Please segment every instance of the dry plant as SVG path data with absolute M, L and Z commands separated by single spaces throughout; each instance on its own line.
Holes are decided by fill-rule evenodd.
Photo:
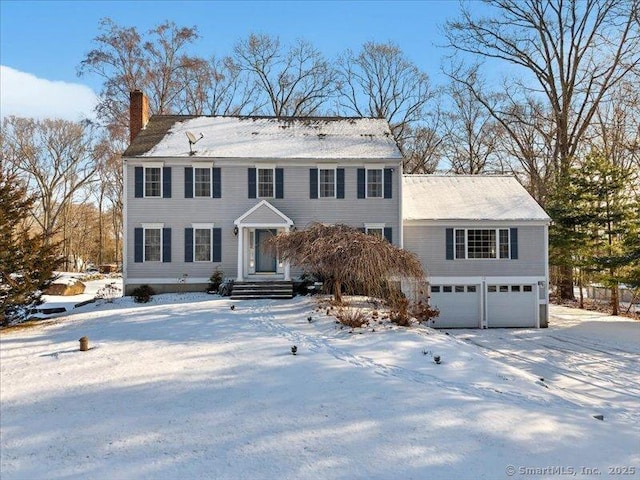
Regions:
M 336 317 L 340 323 L 346 326 L 353 328 L 358 328 L 368 323 L 368 319 L 364 313 L 361 309 L 350 308 L 341 308 L 336 315 Z
M 414 278 L 419 279 L 425 276 L 420 262 L 415 254 L 399 248 L 382 238 L 364 233 L 348 225 L 326 225 L 314 223 L 304 230 L 282 233 L 268 240 L 271 248 L 277 249 L 283 259 L 308 271 L 313 272 L 325 279 L 331 286 L 334 299 L 338 304 L 342 304 L 342 288 L 352 288 L 358 286 L 367 290 L 365 294 L 373 296 L 384 296 L 389 290 L 388 283 L 390 278 L 394 276 Z

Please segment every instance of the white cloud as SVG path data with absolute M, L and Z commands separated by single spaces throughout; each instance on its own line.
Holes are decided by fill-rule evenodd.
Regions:
M 60 118 L 73 121 L 78 121 L 84 118 L 95 119 L 93 110 L 98 101 L 98 97 L 91 88 L 85 85 L 60 81 L 52 81 L 40 78 L 28 73 L 20 71 L 0 64 L 0 117 L 12 115 L 23 117 L 46 118 Z

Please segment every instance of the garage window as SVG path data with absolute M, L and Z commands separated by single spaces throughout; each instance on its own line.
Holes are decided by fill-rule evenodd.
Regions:
M 531 292 L 532 290 L 532 286 L 530 285 L 524 285 L 523 288 L 523 292 Z
M 452 286 L 443 286 L 443 293 L 451 293 L 452 291 Z
M 476 291 L 476 286 L 474 285 L 471 285 L 467 286 L 467 292 L 470 293 L 475 293 Z
M 431 289 L 431 293 L 440 293 L 440 286 L 431 286 L 430 289 Z
M 488 288 L 488 292 L 493 293 L 497 292 L 497 286 L 495 285 L 490 285 L 486 288 Z
M 455 286 L 455 293 L 464 293 L 465 289 L 464 286 Z
M 515 285 L 511 286 L 511 291 L 514 292 L 519 292 L 521 291 L 521 287 L 518 285 Z

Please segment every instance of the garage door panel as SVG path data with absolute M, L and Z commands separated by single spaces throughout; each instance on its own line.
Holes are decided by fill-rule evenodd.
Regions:
M 538 308 L 537 305 L 536 288 L 531 285 L 489 285 L 487 289 L 487 325 L 489 328 L 512 327 L 535 327 L 535 317 Z
M 480 286 L 432 286 L 430 304 L 438 308 L 440 312 L 439 316 L 434 319 L 433 324 L 434 328 L 478 328 L 480 325 Z

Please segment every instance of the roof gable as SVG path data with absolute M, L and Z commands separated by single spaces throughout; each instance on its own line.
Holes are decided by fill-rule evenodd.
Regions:
M 286 226 L 284 225 L 293 226 L 293 221 L 279 210 L 275 207 L 265 200 L 262 200 L 233 222 L 236 225 L 243 225 L 262 224 L 272 226 Z
M 401 155 L 386 120 L 369 118 L 311 117 L 271 117 L 207 116 L 153 116 L 145 129 L 140 132 L 123 156 L 162 157 L 248 158 L 371 159 L 401 159 Z M 193 146 L 194 154 L 190 153 L 187 132 L 203 137 Z
M 432 175 L 404 175 L 403 180 L 403 221 L 430 220 L 506 220 L 513 221 L 520 220 L 543 221 L 547 222 L 551 219 L 535 200 L 513 176 L 452 175 L 448 176 Z

